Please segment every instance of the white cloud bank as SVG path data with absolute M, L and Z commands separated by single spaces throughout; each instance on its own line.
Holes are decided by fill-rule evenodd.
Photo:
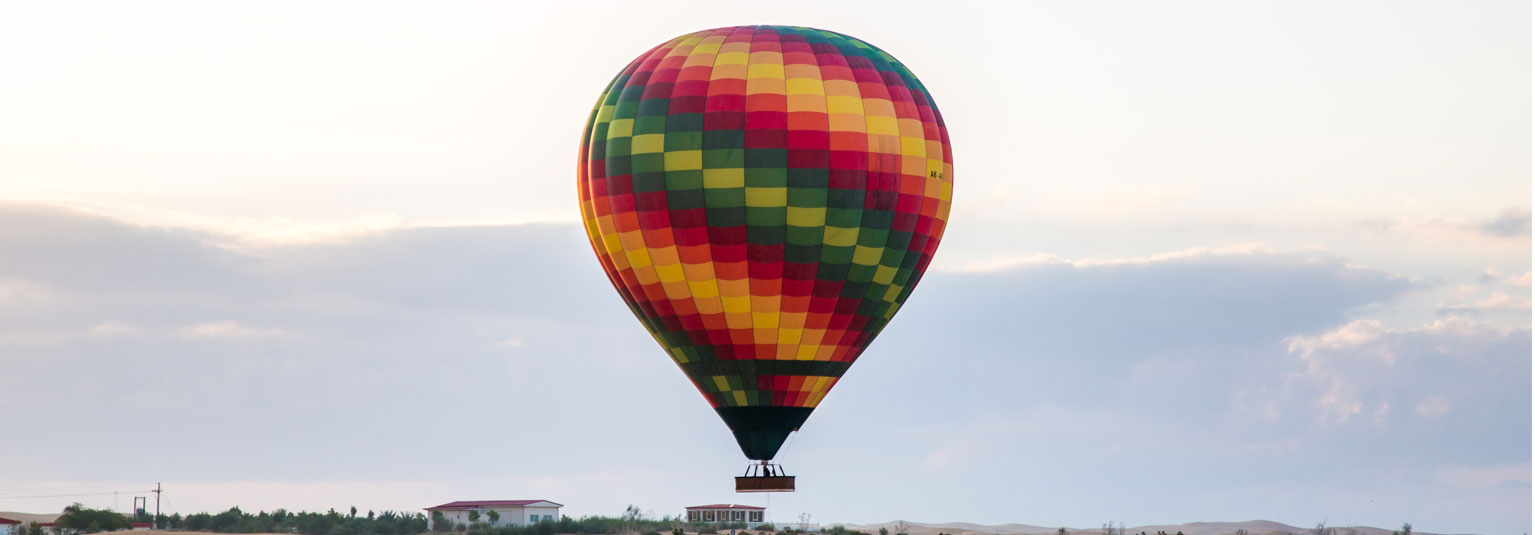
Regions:
M 1470 410 L 1495 410 L 1499 403 L 1516 401 L 1519 393 L 1529 394 L 1530 359 L 1519 351 L 1529 347 L 1530 329 L 1518 329 L 1460 317 L 1451 317 L 1411 329 L 1393 330 L 1371 320 L 1356 320 L 1332 331 L 1313 336 L 1300 336 L 1289 338 L 1289 352 L 1306 364 L 1304 370 L 1288 379 L 1296 389 L 1312 391 L 1321 420 L 1343 424 L 1364 414 L 1373 414 L 1379 424 L 1392 407 L 1415 407 L 1417 416 L 1438 419 L 1464 406 Z
M 263 493 L 292 489 L 290 509 L 423 507 L 439 482 L 443 501 L 528 490 L 572 506 L 572 512 L 610 513 L 633 501 L 665 513 L 691 502 L 716 501 L 741 460 L 723 426 L 612 294 L 576 225 L 407 229 L 299 246 L 230 251 L 185 230 L 132 226 L 70 212 L 0 204 L 0 281 L 47 299 L 0 301 L 0 402 L 3 427 L 35 430 L 49 441 L 0 440 L 0 458 L 13 459 L 16 481 L 161 480 L 220 494 L 187 507 L 277 503 Z M 1418 288 L 1405 276 L 1359 266 L 1323 250 L 1277 251 L 1254 247 L 1196 249 L 1106 261 L 1056 258 L 929 274 L 911 300 L 786 449 L 787 463 L 816 483 L 772 503 L 782 511 L 807 511 L 829 520 L 870 521 L 920 513 L 1006 523 L 1020 499 L 1069 517 L 1096 518 L 1106 505 L 1129 517 L 1208 518 L 1211 507 L 1246 517 L 1313 515 L 1329 506 L 1323 500 L 1295 501 L 1278 513 L 1253 506 L 1313 485 L 1369 480 L 1387 487 L 1404 473 L 1432 480 L 1432 466 L 1487 466 L 1528 461 L 1529 332 L 1459 315 L 1409 329 L 1357 317 L 1360 311 L 1388 305 Z M 1382 510 L 1383 526 L 1429 501 L 1466 497 L 1454 488 L 1429 489 Z M 1222 488 L 1226 495 L 1148 492 L 1133 481 L 1175 481 L 1185 488 Z M 464 459 L 539 458 L 534 474 L 522 467 Z M 891 466 L 926 466 L 886 486 Z M 1528 493 L 1515 482 L 1477 492 Z M 1442 521 L 1471 525 L 1473 517 L 1445 512 Z

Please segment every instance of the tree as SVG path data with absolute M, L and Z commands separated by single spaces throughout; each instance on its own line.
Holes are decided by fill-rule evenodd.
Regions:
M 899 520 L 894 524 L 896 535 L 908 535 L 908 531 L 910 526 L 905 520 Z M 803 515 L 808 521 L 808 515 Z
M 878 531 L 879 535 L 889 535 L 889 530 L 885 527 L 880 527 Z
M 225 511 L 212 516 L 209 520 L 207 526 L 210 531 L 221 532 L 230 532 L 234 530 L 247 515 L 237 506 Z
M 480 518 L 480 514 L 478 510 L 470 510 L 468 513 L 468 518 L 471 524 L 478 522 Z
M 498 523 L 500 519 L 500 515 L 498 511 L 492 509 L 487 512 L 487 516 L 490 524 L 494 525 Z
M 1114 521 L 1110 521 L 1103 524 L 1102 529 L 1102 535 L 1124 535 L 1124 527 L 1123 522 L 1118 523 L 1117 528 Z M 1162 535 L 1166 535 L 1160 532 L 1158 533 Z
M 357 509 L 355 506 L 351 506 L 350 509 L 349 518 L 355 518 L 357 513 Z
M 183 526 L 190 531 L 203 531 L 207 526 L 212 516 L 206 513 L 191 514 L 186 516 L 183 522 Z
M 1063 527 L 1059 527 L 1057 531 L 1057 535 L 1065 535 L 1069 534 L 1067 529 Z
M 1326 526 L 1326 522 L 1325 519 L 1317 523 L 1316 527 L 1312 530 L 1312 535 L 1335 535 L 1334 529 Z
M 627 533 L 637 532 L 637 523 L 642 518 L 643 514 L 642 510 L 634 504 L 629 504 L 625 510 L 621 517 L 623 531 Z
M 65 533 L 74 532 L 95 533 L 103 531 L 113 531 L 131 529 L 128 518 L 119 513 L 110 510 L 85 508 L 81 503 L 75 503 L 64 508 L 62 513 L 55 521 L 55 525 L 58 530 Z

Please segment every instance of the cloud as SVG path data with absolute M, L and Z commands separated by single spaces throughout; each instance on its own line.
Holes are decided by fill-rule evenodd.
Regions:
M 1475 284 L 1460 284 L 1448 293 L 1435 309 L 1440 316 L 1459 315 L 1483 315 L 1497 313 L 1510 313 L 1526 315 L 1532 310 L 1528 291 L 1530 276 L 1529 270 L 1517 275 L 1506 275 L 1494 268 L 1486 268 L 1477 276 Z M 1509 294 L 1511 288 L 1514 295 Z
M 1398 406 L 1415 407 L 1415 417 L 1435 419 L 1460 411 L 1494 411 L 1529 395 L 1530 331 L 1459 317 L 1450 317 L 1409 329 L 1392 329 L 1370 320 L 1355 321 L 1319 335 L 1291 337 L 1288 352 L 1303 363 L 1305 368 L 1288 378 L 1286 386 L 1300 400 L 1310 399 L 1321 422 L 1348 424 L 1369 409 L 1387 417 L 1385 407 Z M 1418 429 L 1423 427 L 1399 420 L 1412 415 L 1392 414 L 1383 421 L 1395 421 Z
M 1317 350 L 1326 349 L 1353 348 L 1377 340 L 1382 336 L 1389 332 L 1380 322 L 1371 320 L 1361 320 L 1348 323 L 1334 331 L 1313 337 L 1298 337 L 1290 340 L 1289 349 L 1292 353 L 1300 353 L 1304 358 L 1314 354 Z M 1384 353 L 1382 357 L 1389 362 L 1394 361 L 1394 357 Z
M 42 302 L 48 300 L 51 296 L 49 291 L 41 285 L 23 280 L 6 278 L 0 280 L 0 306 L 6 306 L 19 307 Z
M 210 244 L 205 234 L 180 229 L 129 224 L 77 210 L 37 204 L 0 202 L 0 251 L 6 252 L 3 277 L 52 288 L 57 299 L 90 298 L 92 294 L 138 295 L 146 299 L 170 293 L 206 292 L 212 294 L 226 293 L 238 275 L 238 265 L 251 259 L 224 251 Z
M 1420 415 L 1427 417 L 1435 417 L 1442 416 L 1449 413 L 1451 408 L 1445 398 L 1441 396 L 1430 396 L 1417 405 L 1416 410 Z
M 741 462 L 726 429 L 613 293 L 577 225 L 406 228 L 278 247 L 227 248 L 202 233 L 121 223 L 67 210 L 0 205 L 0 221 L 29 226 L 29 234 L 0 230 L 0 280 L 33 305 L 0 308 L 0 403 L 4 428 L 45 430 L 48 442 L 0 441 L 0 458 L 14 460 L 14 480 L 87 480 L 106 470 L 124 479 L 205 484 L 208 493 L 250 488 L 239 505 L 277 502 L 264 494 L 291 491 L 280 506 L 312 509 L 336 506 L 334 493 L 355 494 L 370 509 L 504 491 L 506 481 L 580 502 L 590 512 L 618 511 L 635 496 L 660 496 L 644 507 L 712 501 Z M 777 506 L 836 509 L 840 496 L 861 495 L 897 507 L 919 506 L 907 488 L 1007 488 L 1038 473 L 1056 483 L 1039 501 L 1104 490 L 1104 481 L 1189 479 L 1191 485 L 1231 489 L 1234 478 L 1283 483 L 1312 466 L 1373 476 L 1408 467 L 1497 464 L 1527 440 L 1528 384 L 1508 358 L 1528 349 L 1528 332 L 1453 315 L 1412 330 L 1357 316 L 1398 301 L 1420 287 L 1406 276 L 1361 266 L 1328 251 L 1202 247 L 1135 257 L 1069 258 L 1046 255 L 929 273 L 911 299 L 786 449 L 789 465 L 808 474 L 834 474 Z M 1317 403 L 1337 383 L 1336 407 L 1360 409 L 1324 422 Z M 907 485 L 867 485 L 889 477 L 889 467 L 923 464 Z M 499 463 L 464 464 L 463 459 L 538 458 L 539 473 Z M 1492 437 L 1475 455 L 1452 451 L 1460 436 Z M 945 508 L 992 501 L 959 492 L 937 498 Z M 122 408 L 152 416 L 154 440 L 145 440 L 144 418 L 124 418 Z M 234 506 L 210 497 L 195 508 Z M 443 480 L 442 491 L 413 485 Z M 320 480 L 309 490 L 282 486 Z
M 1006 355 L 1026 347 L 1035 355 L 1063 352 L 1132 355 L 1185 346 L 1217 346 L 1261 340 L 1275 341 L 1297 332 L 1313 331 L 1339 324 L 1355 308 L 1391 300 L 1413 289 L 1413 283 L 1403 276 L 1351 264 L 1327 251 L 1269 251 L 1253 245 L 1227 248 L 1196 248 L 1143 257 L 1067 259 L 1046 255 L 1000 260 L 968 266 L 965 270 L 929 273 L 883 337 L 900 337 L 901 325 L 922 326 L 912 333 L 944 332 L 930 341 L 919 337 L 899 342 L 932 345 L 935 351 L 962 351 L 972 355 Z
M 459 434 L 455 425 L 436 432 L 425 422 L 475 406 L 489 412 L 558 402 L 561 412 L 526 414 L 487 429 L 498 438 L 464 450 L 477 457 L 503 456 L 507 439 L 557 427 L 564 417 L 595 421 L 627 416 L 634 423 L 611 426 L 633 436 L 649 426 L 640 415 L 686 406 L 697 418 L 714 416 L 612 292 L 577 225 L 397 229 L 356 235 L 348 239 L 243 249 L 222 248 L 215 237 L 185 230 L 128 224 L 72 209 L 0 203 L 0 281 L 6 297 L 0 301 L 0 406 L 28 408 L 0 413 L 2 427 L 46 430 L 65 420 L 82 424 L 48 432 L 57 447 L 37 448 L 22 442 L 0 443 L 0 458 L 23 459 L 32 472 L 15 477 L 70 477 L 67 459 L 92 459 L 78 466 L 76 479 L 109 467 L 152 465 L 173 467 L 157 477 L 189 479 L 215 473 L 231 479 L 306 477 L 320 469 L 341 479 L 374 477 L 378 465 L 393 464 Z M 574 385 L 605 392 L 638 391 L 641 384 L 662 384 L 659 404 L 614 409 L 604 397 L 570 396 Z M 103 448 L 96 436 L 140 436 L 142 419 L 120 417 L 118 406 L 152 414 L 165 448 L 128 440 Z M 523 451 L 553 459 L 606 458 L 604 442 L 550 449 L 530 444 Z M 406 470 L 405 477 L 430 478 L 455 469 L 446 457 Z M 255 451 L 283 462 L 267 466 L 230 463 Z M 347 429 L 375 429 L 371 433 L 335 432 L 341 420 Z M 714 426 L 696 428 L 695 433 L 722 433 Z
M 1509 208 L 1502 211 L 1495 217 L 1480 223 L 1477 227 L 1482 234 L 1495 237 L 1508 238 L 1526 236 L 1531 236 L 1531 211 L 1526 208 Z
M 1470 235 L 1496 239 L 1507 239 L 1531 236 L 1531 211 L 1527 208 L 1512 207 L 1503 210 L 1493 217 L 1479 221 L 1462 218 L 1434 216 L 1402 217 L 1393 220 L 1383 219 L 1360 221 L 1359 225 L 1382 232 L 1401 231 L 1450 237 Z
M 133 226 L 188 229 L 209 243 L 236 249 L 245 249 L 321 243 L 333 243 L 381 232 L 414 227 L 396 213 L 366 214 L 331 220 L 316 220 L 273 217 L 224 216 L 191 213 L 135 204 L 94 202 L 75 198 L 45 197 L 24 197 L 0 195 L 0 203 L 16 207 L 24 206 L 53 208 Z
M 1502 291 L 1495 291 L 1488 295 L 1470 302 L 1456 302 L 1443 304 L 1435 310 L 1441 315 L 1473 313 L 1495 311 L 1531 312 L 1531 300 L 1523 297 L 1514 298 Z
M 277 338 L 287 338 L 291 335 L 282 329 L 252 326 L 236 321 L 226 320 L 198 324 L 184 327 L 177 331 L 180 336 L 197 339 L 214 339 L 247 340 Z
M 1520 483 L 1529 484 L 1531 480 L 1532 467 L 1530 462 L 1472 466 L 1447 465 L 1436 468 L 1435 475 L 1438 480 L 1450 485 L 1465 488 L 1483 488 Z
M 959 482 L 992 470 L 1046 470 L 1023 461 L 998 469 L 991 461 L 1021 449 L 1048 458 L 1079 456 L 1084 452 L 1119 452 L 1114 467 L 1073 465 L 1081 478 L 1108 477 L 1113 470 L 1165 472 L 1148 466 L 1170 464 L 1154 455 L 1186 456 L 1160 446 L 1162 442 L 1221 456 L 1267 455 L 1315 446 L 1312 405 L 1290 393 L 1284 378 L 1299 372 L 1286 348 L 1291 342 L 1343 348 L 1390 332 L 1385 324 L 1363 323 L 1332 333 L 1361 310 L 1391 302 L 1414 291 L 1416 285 L 1404 276 L 1356 265 L 1324 250 L 1274 251 L 1255 246 L 1198 248 L 1140 257 L 1072 259 L 1043 255 L 929 273 L 908 303 L 828 398 L 828 409 L 810 424 L 819 433 L 836 432 L 835 441 L 867 436 L 901 437 L 879 451 L 862 453 L 892 464 L 908 458 L 943 466 Z M 859 414 L 898 414 L 917 422 L 952 422 L 943 426 L 900 426 L 859 420 Z M 1363 415 L 1388 419 L 1399 415 L 1378 403 L 1360 407 Z M 1297 333 L 1328 333 L 1313 340 L 1289 340 Z M 956 444 L 972 448 L 959 455 Z M 1128 458 L 1150 463 L 1136 467 Z
M 1272 252 L 1266 251 L 1253 243 L 1223 248 L 1213 248 L 1198 247 L 1140 257 L 1119 257 L 1103 259 L 1086 258 L 1080 259 L 1069 259 L 1050 254 L 1039 254 L 1021 257 L 1003 258 L 972 262 L 956 269 L 949 269 L 944 271 L 967 273 L 997 273 L 1013 269 L 1053 265 L 1070 266 L 1076 268 L 1086 268 L 1110 266 L 1147 265 L 1184 260 L 1195 260 L 1221 258 L 1230 258 Z
M 1484 285 L 1499 283 L 1511 286 L 1529 289 L 1531 286 L 1531 271 L 1527 270 L 1522 274 L 1505 275 L 1499 270 L 1495 268 L 1486 268 L 1478 278 L 1478 283 Z
M 139 332 L 137 328 L 129 324 L 115 321 L 107 321 L 98 324 L 90 328 L 87 332 L 87 336 L 96 337 L 111 337 L 132 335 Z
M 1505 278 L 1504 282 L 1511 285 L 1526 288 L 1531 288 L 1531 271 L 1527 270 L 1523 275 L 1511 275 Z

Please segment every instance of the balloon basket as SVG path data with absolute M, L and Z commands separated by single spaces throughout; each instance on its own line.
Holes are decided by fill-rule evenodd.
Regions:
M 795 492 L 795 477 L 786 475 L 780 466 L 764 461 L 750 465 L 744 475 L 735 478 L 737 493 L 758 492 Z

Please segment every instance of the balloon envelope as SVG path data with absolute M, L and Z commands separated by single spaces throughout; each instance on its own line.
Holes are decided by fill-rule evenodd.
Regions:
M 583 138 L 578 176 L 580 206 L 590 241 L 608 277 L 626 303 L 729 426 L 748 459 L 771 460 L 789 433 L 798 428 L 907 299 L 936 251 L 949 212 L 953 173 L 948 133 L 929 93 L 909 70 L 884 51 L 844 34 L 800 27 L 746 26 L 707 30 L 677 37 L 639 56 L 612 80 L 590 116 Z

